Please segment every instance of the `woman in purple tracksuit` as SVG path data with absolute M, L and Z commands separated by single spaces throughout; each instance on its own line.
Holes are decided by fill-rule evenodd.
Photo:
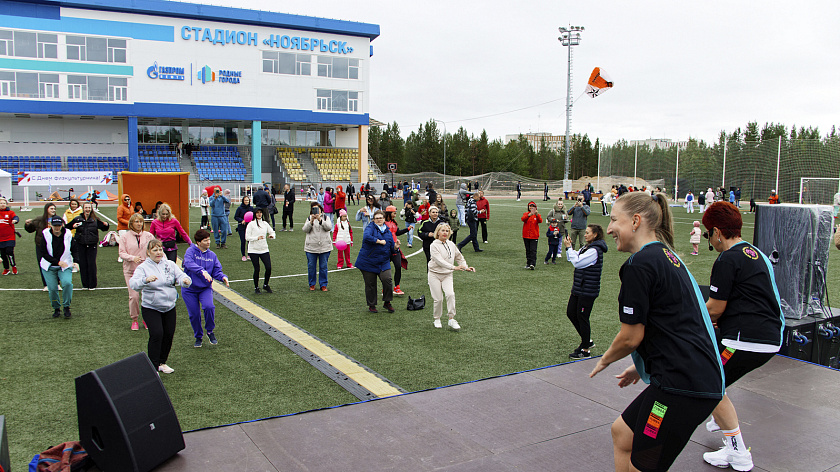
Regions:
M 211 242 L 211 233 L 200 228 L 195 234 L 193 239 L 195 243 L 186 250 L 183 263 L 184 271 L 193 282 L 189 287 L 182 287 L 181 292 L 187 309 L 196 340 L 194 345 L 197 349 L 202 346 L 203 333 L 205 329 L 211 345 L 218 344 L 214 333 L 215 323 L 215 306 L 213 302 L 213 296 L 212 283 L 213 279 L 222 281 L 229 287 L 228 277 L 222 272 L 222 266 L 215 254 L 209 250 Z M 203 330 L 201 324 L 201 310 L 202 306 L 204 311 L 205 325 Z

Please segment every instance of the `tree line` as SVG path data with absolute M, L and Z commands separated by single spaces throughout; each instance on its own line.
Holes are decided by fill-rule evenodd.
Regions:
M 775 183 L 778 155 L 782 155 L 783 165 L 779 166 L 779 180 L 795 182 L 802 176 L 838 177 L 840 173 L 840 135 L 834 127 L 823 137 L 817 127 L 790 127 L 777 123 L 766 123 L 762 126 L 753 121 L 730 132 L 721 131 L 715 143 L 690 138 L 679 156 L 679 189 L 717 186 L 724 177 L 729 184 L 763 192 L 767 182 Z M 444 133 L 438 122 L 431 119 L 403 139 L 397 122 L 369 129 L 369 155 L 381 170 L 387 170 L 387 163 L 397 163 L 399 173 L 435 172 L 461 176 L 477 175 L 490 172 L 511 172 L 534 179 L 559 180 L 565 177 L 565 153 L 554 151 L 543 143 L 537 152 L 523 135 L 505 144 L 501 139 L 490 141 L 485 130 L 478 136 L 469 134 L 462 126 L 453 133 Z M 601 148 L 600 175 L 633 176 L 635 171 L 639 177 L 650 180 L 664 179 L 664 187 L 672 189 L 676 175 L 676 147 L 664 148 L 637 147 L 624 140 L 602 147 L 598 138 L 592 139 L 586 134 L 576 134 L 570 137 L 570 179 L 597 175 Z M 726 176 L 724 172 L 724 148 L 726 152 Z M 444 141 L 446 146 L 446 159 L 444 172 Z

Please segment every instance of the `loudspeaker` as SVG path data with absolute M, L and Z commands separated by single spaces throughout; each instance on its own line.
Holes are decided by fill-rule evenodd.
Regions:
M 10 471 L 10 457 L 5 420 L 5 416 L 0 415 L 0 470 L 6 472 Z
M 815 318 L 807 315 L 804 319 L 786 319 L 781 349 L 779 353 L 786 356 L 805 361 L 811 362 L 814 343 Z
M 773 264 L 776 283 L 781 300 L 782 313 L 786 318 L 801 319 L 808 315 L 821 315 L 823 311 L 823 296 L 825 284 L 825 276 L 832 236 L 833 210 L 831 206 L 818 205 L 774 204 L 772 205 L 758 205 L 755 220 L 753 244 L 767 256 Z
M 96 465 L 104 471 L 124 471 L 147 472 L 185 448 L 182 432 L 171 402 L 155 368 L 145 353 L 140 353 L 75 378 L 80 441 Z

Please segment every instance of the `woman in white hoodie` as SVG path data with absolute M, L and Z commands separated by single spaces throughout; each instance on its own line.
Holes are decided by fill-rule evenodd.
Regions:
M 263 290 L 268 293 L 273 293 L 269 285 L 269 281 L 271 274 L 271 263 L 267 239 L 275 239 L 275 232 L 269 224 L 263 220 L 263 209 L 258 208 L 254 210 L 254 216 L 252 220 L 246 228 L 245 234 L 245 238 L 248 243 L 248 247 L 247 251 L 254 268 L 253 279 L 255 289 L 255 293 L 260 293 L 259 283 L 260 271 L 260 260 L 265 267 L 265 272 Z
M 475 268 L 468 266 L 457 246 L 448 239 L 451 232 L 449 224 L 443 223 L 436 227 L 434 233 L 435 239 L 430 246 L 430 260 L 428 266 L 428 282 L 434 303 L 433 315 L 435 328 L 442 328 L 441 320 L 444 294 L 446 298 L 449 321 L 448 326 L 456 330 L 461 329 L 455 318 L 455 297 L 453 283 L 453 273 L 457 270 L 475 272 Z
M 176 311 L 175 307 L 178 295 L 175 285 L 189 286 L 193 281 L 173 262 L 166 258 L 162 242 L 156 238 L 148 242 L 145 261 L 136 268 L 133 275 L 129 281 L 129 287 L 142 294 L 141 311 L 149 332 L 148 355 L 152 363 L 160 372 L 171 373 L 175 370 L 166 364 L 171 348 L 176 326 Z

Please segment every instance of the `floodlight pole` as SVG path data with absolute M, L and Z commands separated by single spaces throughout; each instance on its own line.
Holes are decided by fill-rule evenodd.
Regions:
M 445 191 L 446 173 L 446 125 L 444 121 L 435 119 L 432 119 L 433 121 L 441 123 L 444 126 L 443 143 L 444 152 L 443 157 L 444 161 L 443 174 L 443 191 Z
M 570 26 L 568 27 L 558 27 L 561 35 L 558 39 L 564 47 L 568 47 L 567 60 L 567 86 L 566 109 L 566 129 L 564 142 L 565 152 L 565 164 L 564 183 L 569 180 L 570 168 L 570 147 L 569 143 L 570 131 L 571 111 L 573 105 L 571 99 L 571 87 L 572 47 L 580 44 L 580 34 L 585 28 L 581 26 Z

